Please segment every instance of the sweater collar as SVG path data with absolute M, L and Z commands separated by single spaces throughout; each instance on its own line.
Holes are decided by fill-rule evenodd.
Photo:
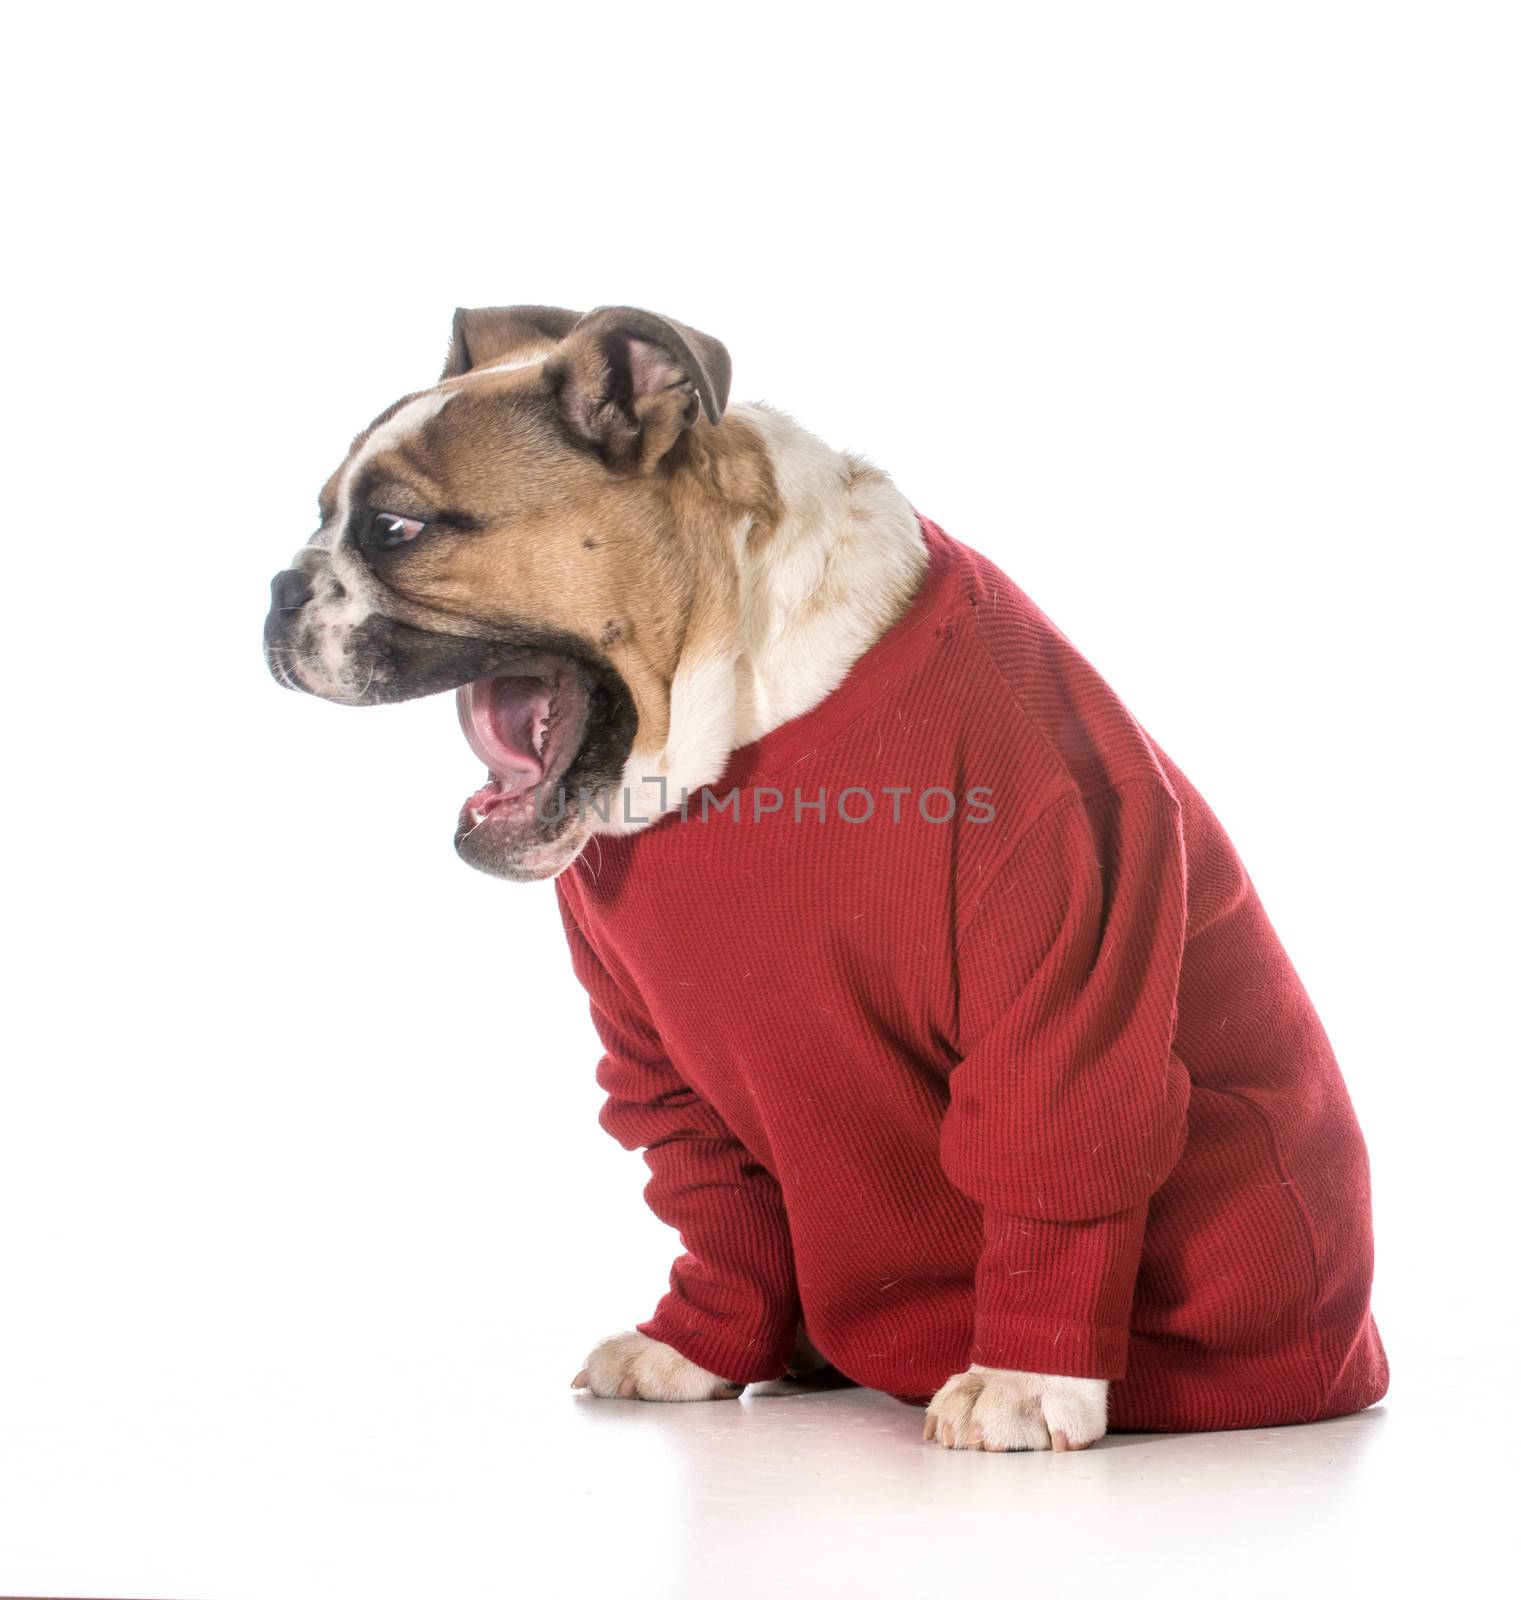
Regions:
M 881 700 L 922 661 L 934 645 L 938 624 L 954 603 L 956 592 L 952 541 L 935 523 L 915 512 L 929 557 L 917 591 L 903 615 L 855 662 L 839 685 L 814 707 L 732 753 L 721 777 L 707 788 L 720 793 L 782 772 L 801 762 Z

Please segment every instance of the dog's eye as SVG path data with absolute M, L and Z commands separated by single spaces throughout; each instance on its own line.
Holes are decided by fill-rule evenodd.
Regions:
M 380 510 L 373 515 L 371 523 L 371 542 L 382 549 L 394 549 L 414 539 L 424 531 L 427 525 L 423 521 Z

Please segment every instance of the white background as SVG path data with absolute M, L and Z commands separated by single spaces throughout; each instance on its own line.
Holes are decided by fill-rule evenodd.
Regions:
M 690 6 L 77 7 L 12 23 L 4 114 L 10 163 L 5 596 L 8 1046 L 0 1121 L 0 1593 L 233 1597 L 748 1592 L 1014 1592 L 1018 1578 L 1304 1594 L 1392 1574 L 1460 1581 L 1494 1558 L 1514 1355 L 1514 590 L 1521 351 L 1516 12 L 1506 5 Z M 436 375 L 455 304 L 648 305 L 721 337 L 734 355 L 736 398 L 765 398 L 891 470 L 917 507 L 1000 562 L 1095 662 L 1223 817 L 1334 1039 L 1372 1150 L 1390 1400 L 1360 1422 L 1200 1441 L 1113 1441 L 1081 1458 L 942 1458 L 917 1443 L 917 1417 L 874 1397 L 600 1409 L 564 1389 L 590 1342 L 649 1313 L 675 1243 L 641 1206 L 642 1165 L 596 1129 L 595 1044 L 546 886 L 478 878 L 451 855 L 455 807 L 479 779 L 446 699 L 358 713 L 295 697 L 267 680 L 258 648 L 267 581 L 312 530 L 317 488 L 373 413 Z

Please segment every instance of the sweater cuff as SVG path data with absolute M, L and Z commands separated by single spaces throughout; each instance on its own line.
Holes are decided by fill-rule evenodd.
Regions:
M 795 1322 L 788 1332 L 784 1349 L 758 1338 L 740 1342 L 682 1312 L 683 1308 L 663 1302 L 652 1318 L 636 1325 L 636 1330 L 675 1349 L 682 1356 L 720 1378 L 741 1385 L 783 1377 L 795 1332 Z
M 984 1366 L 1062 1376 L 1116 1379 L 1124 1376 L 1131 1304 L 1149 1206 L 1142 1204 L 1105 1218 L 1080 1222 L 1054 1222 L 987 1210 L 984 1214 L 984 1248 L 978 1263 L 973 1363 Z
M 991 1326 L 980 1316 L 971 1358 L 972 1364 L 999 1369 L 1079 1378 L 1120 1379 L 1125 1374 L 1129 1329 L 1015 1317 Z

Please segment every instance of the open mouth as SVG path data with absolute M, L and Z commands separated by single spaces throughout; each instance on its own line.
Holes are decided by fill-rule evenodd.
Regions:
M 507 671 L 473 680 L 456 691 L 460 724 L 473 751 L 487 768 L 488 781 L 467 799 L 461 813 L 460 828 L 472 830 L 486 824 L 520 827 L 561 817 L 566 804 L 557 791 L 582 748 L 587 731 L 590 703 L 587 683 L 578 664 L 568 657 L 548 653 L 518 658 Z
M 266 655 L 274 675 L 286 686 L 349 706 L 390 704 L 452 691 L 466 740 L 486 769 L 486 780 L 460 807 L 454 844 L 463 861 L 483 872 L 521 882 L 551 876 L 569 864 L 590 833 L 588 807 L 604 820 L 632 748 L 639 717 L 631 694 L 618 669 L 583 638 L 568 631 L 504 619 L 485 634 L 442 633 L 373 609 L 356 621 L 333 609 L 343 592 L 320 565 L 312 578 L 322 592 L 296 607 L 277 596 L 265 624 Z

